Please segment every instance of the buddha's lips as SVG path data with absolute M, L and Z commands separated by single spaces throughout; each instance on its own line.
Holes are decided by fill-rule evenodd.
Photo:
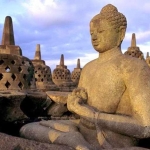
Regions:
M 95 46 L 98 46 L 98 42 L 93 42 L 91 43 Z

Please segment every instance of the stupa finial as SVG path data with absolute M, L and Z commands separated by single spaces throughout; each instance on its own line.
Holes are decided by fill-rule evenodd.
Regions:
M 41 55 L 40 44 L 37 44 L 36 46 L 36 50 L 34 59 L 37 60 L 41 60 Z
M 3 32 L 1 45 L 15 45 L 14 35 L 13 28 L 12 18 L 10 16 L 6 16 L 4 24 Z
M 149 56 L 149 52 L 147 52 L 147 54 L 146 58 L 150 57 Z
M 136 47 L 136 37 L 134 32 L 132 35 L 131 43 L 131 47 Z
M 80 68 L 80 59 L 78 59 L 77 62 L 77 68 Z
M 64 56 L 65 55 L 61 54 L 60 62 L 60 66 L 64 66 Z

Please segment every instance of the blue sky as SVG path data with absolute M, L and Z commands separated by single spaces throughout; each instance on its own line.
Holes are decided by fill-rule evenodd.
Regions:
M 119 12 L 123 13 L 127 19 L 127 30 L 125 38 L 122 45 L 122 50 L 124 53 L 130 45 L 131 37 L 132 33 L 136 33 L 137 44 L 145 56 L 147 51 L 150 51 L 150 20 L 149 22 L 150 14 L 150 1 L 148 0 L 140 1 L 142 0 L 129 0 L 131 1 L 123 0 L 0 0 L 0 36 L 2 35 L 4 20 L 6 16 L 11 16 L 13 20 L 13 24 L 15 36 L 15 43 L 21 47 L 24 56 L 25 56 L 33 60 L 35 51 L 36 44 L 41 44 L 42 59 L 46 61 L 46 64 L 50 66 L 52 70 L 59 64 L 60 55 L 64 54 L 65 59 L 65 63 L 71 71 L 76 67 L 76 63 L 78 58 L 80 58 L 82 67 L 88 62 L 98 57 L 98 53 L 92 48 L 91 41 L 89 31 L 89 23 L 93 16 L 99 13 L 102 7 L 110 3 L 114 5 L 118 8 Z M 1 42 L 1 36 L 0 37 Z

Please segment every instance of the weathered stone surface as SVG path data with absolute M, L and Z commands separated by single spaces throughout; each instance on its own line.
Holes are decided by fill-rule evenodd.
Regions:
M 2 133 L 0 133 L 0 149 L 3 150 L 73 150 L 73 148 L 62 145 L 49 144 L 43 143 L 38 142 L 34 141 L 21 138 L 12 136 Z
M 20 108 L 20 106 L 22 102 L 25 98 L 26 97 L 26 93 L 15 91 L 0 91 L 0 122 L 6 121 L 11 122 L 13 121 L 27 118 L 27 117 Z
M 53 103 L 55 104 L 50 105 L 48 109 L 47 110 L 47 115 L 49 115 L 55 117 L 59 117 L 63 116 L 64 113 L 68 111 L 67 106 L 68 105 Z
M 12 136 L 7 134 L 1 133 L 0 134 L 0 149 L 3 150 L 74 150 L 73 148 L 63 145 L 51 144 L 43 143 L 35 141 L 22 138 Z M 131 147 L 133 148 L 122 148 L 117 149 L 115 148 L 110 150 L 147 150 L 143 148 Z
M 50 100 L 47 100 L 47 96 L 45 92 L 37 91 L 17 91 L 11 90 L 13 91 L 7 90 L 9 91 L 0 91 L 0 120 L 1 122 L 5 121 L 12 122 L 18 120 L 24 119 L 28 117 L 30 118 L 34 118 L 45 115 L 45 111 L 50 104 L 51 104 Z
M 3 150 L 74 150 L 73 148 L 63 145 L 50 144 L 38 142 L 34 141 L 21 138 L 17 137 L 15 137 L 2 133 L 0 133 L 0 149 Z M 115 149 L 117 148 L 111 149 L 105 149 L 108 150 L 147 150 L 143 148 L 131 147 L 133 148 L 121 148 Z
M 48 143 L 52 146 L 54 145 L 52 143 L 52 145 L 50 144 L 49 137 L 48 133 L 49 133 L 49 129 L 50 127 L 48 126 L 47 122 L 49 122 L 49 121 L 45 121 L 43 122 L 31 123 L 24 126 L 21 130 L 21 136 L 25 138 L 28 137 L 28 139 L 33 139 L 39 142 L 46 143 Z M 127 147 L 123 148 L 106 148 L 106 150 L 147 150 L 146 148 L 136 147 Z M 66 135 L 67 137 L 67 141 L 71 141 L 74 142 L 74 136 L 76 136 L 76 133 L 72 132 L 72 134 L 68 134 L 67 136 L 67 134 L 63 136 L 62 143 L 66 143 L 63 140 L 64 139 L 65 141 L 66 139 Z M 64 120 L 57 120 L 57 122 L 58 123 L 59 123 L 59 127 L 58 124 L 57 124 L 53 124 L 58 128 L 60 127 L 60 129 L 64 131 L 69 130 L 66 128 L 67 126 L 62 127 L 61 129 L 60 124 L 65 123 L 67 122 Z M 64 148 L 64 145 L 63 145 L 59 143 L 60 148 Z M 29 128 L 30 132 L 25 133 L 27 128 Z M 43 125 L 45 124 L 45 126 L 49 127 L 49 128 L 45 128 Z M 34 133 L 36 132 L 39 131 L 41 134 Z M 54 137 L 57 136 L 58 133 L 55 133 Z M 42 123 L 42 125 L 40 126 L 37 124 Z M 101 150 L 101 148 L 99 149 L 94 149 L 95 150 Z M 79 143 L 81 139 L 79 136 Z M 69 126 L 69 122 L 66 124 L 64 125 L 67 125 L 68 124 Z M 52 122 L 56 122 L 56 121 L 51 121 Z M 76 150 L 79 150 L 77 147 Z M 88 150 L 88 149 L 83 149 L 84 150 Z M 89 149 L 90 150 L 94 150 L 93 149 Z M 52 133 L 52 132 L 50 133 L 51 135 Z
M 22 101 L 21 106 L 20 106 L 23 112 L 30 118 L 35 118 L 39 116 L 42 116 L 46 108 L 44 107 L 47 107 L 47 103 L 49 103 L 45 100 L 47 100 L 47 96 L 45 92 L 37 91 L 28 91 L 27 93 L 26 91 L 26 96 L 24 100 Z
M 0 54 L 0 85 L 0 90 L 22 90 L 31 89 L 35 89 L 34 74 L 34 69 L 31 61 L 27 58 L 26 57 L 9 54 Z
M 59 103 L 66 104 L 67 102 L 68 94 L 72 93 L 70 92 L 66 92 L 52 91 L 47 91 L 46 93 L 50 99 L 57 103 Z
M 70 92 L 66 92 L 52 91 L 47 91 L 46 93 L 48 96 L 53 102 L 47 109 L 47 115 L 49 115 L 55 117 L 59 117 L 63 116 L 64 113 L 68 111 L 67 106 L 67 102 L 68 94 L 70 94 Z

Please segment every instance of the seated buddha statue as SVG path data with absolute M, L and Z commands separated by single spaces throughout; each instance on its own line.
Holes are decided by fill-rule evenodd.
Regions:
M 125 35 L 127 23 L 125 16 L 117 10 L 115 6 L 109 4 L 102 8 L 102 9 L 98 15 L 94 16 L 90 23 L 90 31 L 92 44 L 94 48 L 99 54 L 98 58 L 86 64 L 82 71 L 78 86 L 68 97 L 67 102 L 67 106 L 70 111 L 80 116 L 80 120 L 52 120 L 33 123 L 28 124 L 22 127 L 20 131 L 21 136 L 26 138 L 48 143 L 63 144 L 70 146 L 77 150 L 98 150 L 102 149 L 125 148 L 129 148 L 138 146 L 139 139 L 147 138 L 150 137 L 150 70 L 148 66 L 144 61 L 122 54 L 121 49 L 121 44 Z M 140 147 L 136 149 L 144 149 Z

